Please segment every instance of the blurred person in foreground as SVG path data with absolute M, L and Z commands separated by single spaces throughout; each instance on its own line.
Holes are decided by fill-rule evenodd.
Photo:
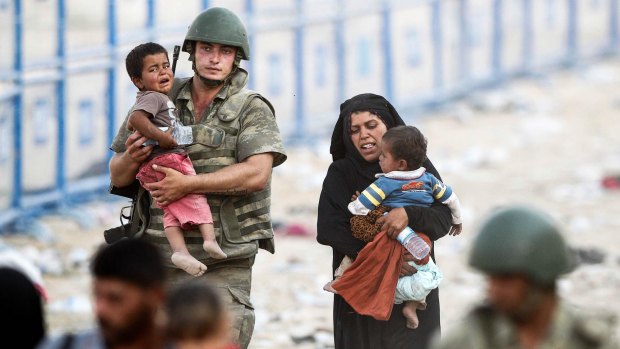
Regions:
M 209 268 L 200 278 L 205 278 L 215 286 L 229 292 L 223 298 L 233 315 L 233 335 L 242 348 L 247 348 L 253 332 L 255 319 L 253 306 L 250 300 L 252 269 L 259 248 L 275 252 L 270 212 L 272 168 L 284 162 L 286 157 L 282 140 L 272 106 L 268 100 L 259 94 L 246 88 L 249 73 L 240 67 L 241 60 L 250 60 L 250 47 L 246 28 L 237 15 L 225 8 L 213 7 L 199 14 L 189 26 L 182 48 L 188 55 L 195 75 L 188 78 L 175 78 L 174 85 L 168 96 L 176 106 L 180 123 L 192 128 L 193 143 L 186 148 L 197 174 L 189 176 L 162 166 L 153 166 L 166 177 L 155 183 L 146 184 L 154 201 L 150 209 L 150 222 L 142 238 L 154 242 L 169 260 L 172 253 L 164 233 L 162 210 L 155 205 L 165 206 L 190 193 L 208 195 L 208 203 L 212 211 L 215 235 L 223 252 L 228 256 L 224 259 L 213 259 L 203 248 L 203 240 L 198 229 L 184 231 L 184 237 L 189 253 Z M 124 121 L 110 148 L 116 153 L 110 161 L 111 183 L 117 187 L 124 187 L 132 184 L 142 162 L 146 160 L 153 150 L 153 146 L 141 146 L 148 140 L 138 132 L 130 134 Z M 193 277 L 171 263 L 167 263 L 169 282 L 176 283 Z
M 112 245 L 105 246 L 96 253 L 91 265 L 93 284 L 94 312 L 99 328 L 76 334 L 65 334 L 44 343 L 38 348 L 45 349 L 150 349 L 173 348 L 166 344 L 161 315 L 165 293 L 165 270 L 162 257 L 157 248 L 146 241 L 135 239 L 123 239 Z
M 472 310 L 458 326 L 434 345 L 435 349 L 467 348 L 484 349 L 522 348 L 526 349 L 547 348 L 579 349 L 584 348 L 618 348 L 617 342 L 613 339 L 614 319 L 610 316 L 599 314 L 588 314 L 567 304 L 557 293 L 557 282 L 561 275 L 569 271 L 572 265 L 571 254 L 558 228 L 547 215 L 526 206 L 510 206 L 492 213 L 482 226 L 474 242 L 469 258 L 469 264 L 487 276 L 486 302 Z
M 37 289 L 32 281 L 22 272 L 10 267 L 0 267 L 0 334 L 1 342 L 0 347 L 4 348 L 19 349 L 30 349 L 35 348 L 44 337 L 46 332 L 42 300 L 41 294 Z
M 167 331 L 168 337 L 174 344 L 176 349 L 239 349 L 233 342 L 230 317 L 218 291 L 203 279 L 189 281 L 175 285 L 171 290 L 166 303 Z

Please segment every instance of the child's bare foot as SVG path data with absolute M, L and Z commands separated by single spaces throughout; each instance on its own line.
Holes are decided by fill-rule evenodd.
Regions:
M 178 267 L 182 269 L 187 272 L 187 273 L 196 277 L 202 275 L 207 269 L 206 265 L 202 263 L 189 254 L 182 252 L 174 252 L 171 257 L 172 262 Z
M 408 301 L 410 302 L 405 302 L 405 304 L 402 311 L 403 314 L 406 319 L 407 325 L 406 325 L 408 328 L 415 329 L 419 326 L 419 321 L 416 310 L 418 309 L 418 302 L 412 301 Z
M 338 294 L 337 290 L 332 287 L 334 286 L 332 286 L 335 280 L 334 280 L 325 284 L 323 288 L 326 291 L 336 294 Z
M 206 240 L 203 244 L 203 249 L 208 253 L 210 257 L 217 259 L 223 259 L 227 258 L 227 255 L 223 252 L 219 246 L 216 241 L 212 241 Z

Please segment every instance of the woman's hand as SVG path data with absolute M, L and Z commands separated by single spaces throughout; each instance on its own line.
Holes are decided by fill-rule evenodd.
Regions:
M 164 174 L 165 178 L 157 182 L 146 184 L 145 185 L 150 192 L 153 199 L 161 206 L 166 206 L 186 195 L 190 192 L 187 183 L 187 176 L 173 169 L 161 166 L 153 165 L 153 169 Z
M 407 214 L 404 208 L 400 207 L 401 208 L 395 208 L 391 210 L 386 214 L 378 218 L 376 222 L 381 225 L 381 231 L 386 230 L 387 234 L 390 238 L 395 239 L 398 235 L 409 223 Z
M 414 261 L 414 257 L 407 251 L 406 250 L 404 256 L 403 254 L 403 259 L 402 263 L 400 267 L 399 277 L 410 276 L 416 273 L 417 269 L 414 267 L 408 264 L 407 262 Z
M 142 136 L 139 132 L 135 132 L 128 137 L 125 143 L 126 149 L 125 154 L 133 161 L 139 164 L 145 161 L 151 153 L 153 148 L 153 145 L 145 146 L 141 145 L 148 140 L 146 137 Z

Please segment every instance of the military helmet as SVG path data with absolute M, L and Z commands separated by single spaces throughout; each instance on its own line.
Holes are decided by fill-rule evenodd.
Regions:
M 234 46 L 239 49 L 241 59 L 250 60 L 250 53 L 249 42 L 247 32 L 245 27 L 237 15 L 225 8 L 217 7 L 213 7 L 201 13 L 197 16 L 189 27 L 182 48 L 183 51 L 193 55 L 192 48 L 193 42 L 198 41 Z
M 556 225 L 545 215 L 530 208 L 522 206 L 512 206 L 497 211 L 484 222 L 474 242 L 469 258 L 469 265 L 487 274 L 502 274 L 523 273 L 536 283 L 543 285 L 551 285 L 562 274 L 569 270 L 571 263 L 568 248 Z

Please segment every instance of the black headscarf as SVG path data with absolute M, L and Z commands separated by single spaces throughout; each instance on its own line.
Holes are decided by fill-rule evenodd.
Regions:
M 355 170 L 357 177 L 365 183 L 364 187 L 374 180 L 374 175 L 381 172 L 378 162 L 368 163 L 361 155 L 351 140 L 350 124 L 351 120 L 351 114 L 355 112 L 366 111 L 378 116 L 389 129 L 393 127 L 405 124 L 392 104 L 382 96 L 370 93 L 366 93 L 352 97 L 341 104 L 339 117 L 336 123 L 331 139 L 330 152 L 334 161 L 345 158 L 350 160 L 350 164 Z
M 358 151 L 354 146 L 351 140 L 350 125 L 350 117 L 352 113 L 362 111 L 368 111 L 378 116 L 385 124 L 388 129 L 396 126 L 405 124 L 391 103 L 381 96 L 370 93 L 366 93 L 352 97 L 341 104 L 339 118 L 336 123 L 331 139 L 330 152 L 334 161 L 346 157 L 344 156 L 355 157 L 359 160 L 364 161 Z

